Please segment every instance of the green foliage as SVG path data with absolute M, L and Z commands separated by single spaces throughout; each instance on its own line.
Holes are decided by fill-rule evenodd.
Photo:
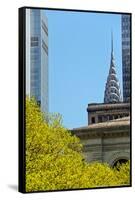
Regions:
M 45 115 L 45 116 L 41 113 L 39 108 L 34 99 L 30 100 L 26 98 L 26 192 L 32 191 L 55 190 L 69 189 L 76 188 L 87 188 L 96 187 L 111 186 L 125 184 L 129 184 L 129 162 L 125 165 L 120 166 L 119 170 L 114 169 L 110 168 L 107 164 L 93 163 L 89 164 L 85 162 L 82 153 L 82 146 L 79 139 L 62 126 L 62 121 L 61 116 L 57 114 Z

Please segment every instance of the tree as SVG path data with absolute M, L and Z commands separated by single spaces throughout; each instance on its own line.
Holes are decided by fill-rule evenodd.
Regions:
M 119 171 L 115 169 L 110 168 L 107 164 L 95 163 L 87 163 L 84 159 L 82 152 L 82 146 L 79 139 L 62 126 L 62 120 L 60 114 L 45 114 L 45 115 L 41 112 L 39 107 L 34 99 L 28 100 L 30 99 L 26 98 L 26 192 L 34 191 L 57 190 L 69 189 L 78 188 L 87 188 L 96 187 L 111 186 L 125 184 L 129 184 L 129 166 L 127 163 L 126 167 L 122 166 Z M 123 180 L 123 172 L 125 177 Z
M 45 117 L 40 111 L 39 107 L 33 99 L 31 100 L 26 99 L 26 191 L 45 190 L 51 190 L 68 188 L 72 187 L 71 181 L 76 179 L 76 174 L 83 166 L 82 146 L 80 143 L 79 138 L 72 136 L 70 132 L 63 127 L 60 122 L 61 121 L 59 116 L 54 114 L 48 117 L 47 118 L 49 122 L 45 122 Z
M 130 183 L 130 161 L 126 161 L 128 162 L 122 164 L 118 163 L 118 164 L 114 170 L 115 170 L 115 175 L 119 181 L 119 184 L 122 185 L 129 185 Z

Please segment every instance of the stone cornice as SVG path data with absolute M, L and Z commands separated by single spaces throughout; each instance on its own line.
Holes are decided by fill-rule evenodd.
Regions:
M 97 111 L 102 110 L 107 110 L 120 108 L 121 109 L 122 108 L 127 109 L 125 108 L 129 109 L 130 107 L 130 103 L 110 103 L 108 104 L 104 103 L 101 103 L 97 104 L 88 104 L 87 112 L 88 111 L 94 111 L 99 110 Z
M 72 131 L 73 135 L 74 134 L 81 139 L 85 139 L 98 138 L 109 137 L 107 138 L 114 137 L 121 137 L 128 136 L 129 138 L 130 134 L 130 131 L 128 127 L 126 130 L 116 131 L 117 130 L 113 131 L 109 131 L 111 132 L 106 131 L 100 132 L 91 132 L 87 130 L 83 131 L 84 132 L 80 131 L 76 132 L 77 131 Z
M 100 123 L 92 125 L 91 125 L 84 127 L 73 129 L 70 131 L 74 134 L 80 138 L 89 138 L 106 137 L 112 137 L 121 136 L 121 137 L 125 135 L 125 136 L 129 136 L 130 134 L 130 122 L 129 118 L 126 118 L 126 119 L 122 121 L 120 120 L 110 122 Z

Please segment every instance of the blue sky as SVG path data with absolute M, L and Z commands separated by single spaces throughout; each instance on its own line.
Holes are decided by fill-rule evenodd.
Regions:
M 88 103 L 103 103 L 105 85 L 109 70 L 111 51 L 111 31 L 113 31 L 114 45 L 114 53 L 117 73 L 122 91 L 122 81 L 121 36 L 121 15 L 97 13 L 81 13 L 77 12 L 55 11 L 45 11 L 48 18 L 49 40 L 49 111 L 60 113 L 63 117 L 63 125 L 68 128 L 73 128 L 87 125 L 87 111 L 86 111 Z

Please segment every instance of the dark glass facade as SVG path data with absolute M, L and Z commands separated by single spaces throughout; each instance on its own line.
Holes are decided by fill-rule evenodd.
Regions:
M 128 13 L 127 15 L 122 15 L 122 21 L 121 19 L 122 23 L 122 66 L 123 82 L 123 101 L 125 102 L 129 102 L 130 100 L 130 88 L 131 80 L 130 82 L 131 78 L 130 80 L 131 74 L 131 65 L 130 52 L 131 54 L 130 47 L 131 49 L 130 40 L 131 40 L 130 35 L 131 17 Z

